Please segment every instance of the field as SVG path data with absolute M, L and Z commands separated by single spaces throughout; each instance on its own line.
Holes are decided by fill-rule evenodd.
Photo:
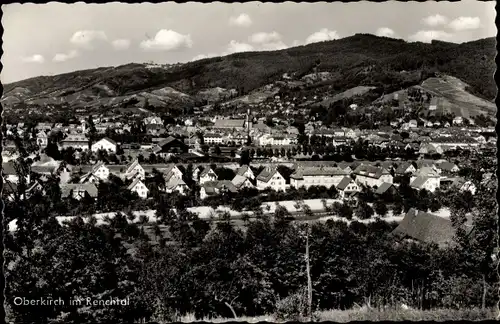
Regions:
M 495 104 L 477 97 L 471 94 L 466 91 L 467 84 L 453 77 L 447 76 L 437 78 L 429 78 L 422 83 L 422 88 L 434 95 L 434 96 L 442 98 L 441 103 L 443 106 L 445 113 L 453 113 L 457 116 L 462 116 L 468 118 L 479 114 L 492 113 L 496 113 L 496 108 Z
M 353 321 L 451 321 L 468 320 L 472 321 L 481 320 L 492 320 L 497 319 L 498 311 L 491 309 L 482 310 L 478 309 L 463 309 L 459 310 L 445 309 L 440 309 L 423 311 L 410 309 L 382 310 L 383 311 L 360 309 L 354 309 L 350 310 L 334 310 L 315 312 L 313 321 L 326 321 L 339 322 L 343 323 Z M 215 323 L 219 323 L 228 321 L 257 323 L 258 322 L 280 322 L 275 316 L 270 315 L 255 317 L 239 317 L 234 319 L 230 318 L 203 319 L 203 321 Z M 191 322 L 196 321 L 194 315 L 186 315 L 178 318 L 177 321 L 182 322 Z

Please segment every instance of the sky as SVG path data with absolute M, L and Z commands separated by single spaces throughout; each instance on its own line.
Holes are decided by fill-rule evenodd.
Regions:
M 82 2 L 71 4 L 50 2 L 46 4 L 16 4 L 2 5 L 3 14 L 2 23 L 4 28 L 1 82 L 8 83 L 40 75 L 54 75 L 79 70 L 132 63 L 182 63 L 202 58 L 247 51 L 273 50 L 351 36 L 357 33 L 366 33 L 414 41 L 429 42 L 434 39 L 459 43 L 496 36 L 495 1 L 485 2 L 466 0 L 458 2 L 392 2 L 376 3 L 367 1 L 348 3 L 337 2 L 297 3 L 292 2 L 276 3 L 251 2 L 230 4 L 217 2 L 206 4 L 199 3 L 125 4 L 117 2 L 105 4 L 86 4 Z

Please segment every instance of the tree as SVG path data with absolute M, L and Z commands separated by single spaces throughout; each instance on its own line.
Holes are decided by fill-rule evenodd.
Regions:
M 388 211 L 386 204 L 382 201 L 381 200 L 377 200 L 374 204 L 374 209 L 377 214 L 378 215 L 382 217 L 386 216 L 386 215 Z
M 370 219 L 373 216 L 374 212 L 372 208 L 368 204 L 364 202 L 360 202 L 358 205 L 358 206 L 355 211 L 355 216 L 362 220 Z

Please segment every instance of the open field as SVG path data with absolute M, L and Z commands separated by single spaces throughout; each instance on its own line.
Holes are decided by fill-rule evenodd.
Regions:
M 481 310 L 479 309 L 463 309 L 459 310 L 445 309 L 439 309 L 422 311 L 410 309 L 384 310 L 380 311 L 376 310 L 356 309 L 351 310 L 334 310 L 315 312 L 313 321 L 326 321 L 339 322 L 343 323 L 353 321 L 451 321 L 468 320 L 472 321 L 483 320 L 493 320 L 497 318 L 498 312 L 492 309 Z M 226 318 L 204 319 L 198 321 L 203 321 L 215 323 L 220 323 L 228 321 L 257 323 L 258 322 L 286 322 L 280 321 L 273 315 L 264 315 L 266 316 L 250 317 Z M 189 314 L 178 318 L 177 321 L 184 322 L 191 322 L 196 321 L 195 317 Z

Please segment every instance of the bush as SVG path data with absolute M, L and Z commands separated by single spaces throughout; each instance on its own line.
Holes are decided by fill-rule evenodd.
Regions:
M 302 289 L 285 298 L 278 301 L 276 305 L 276 316 L 278 320 L 295 321 L 299 321 L 305 318 L 307 314 L 307 293 L 306 289 Z

